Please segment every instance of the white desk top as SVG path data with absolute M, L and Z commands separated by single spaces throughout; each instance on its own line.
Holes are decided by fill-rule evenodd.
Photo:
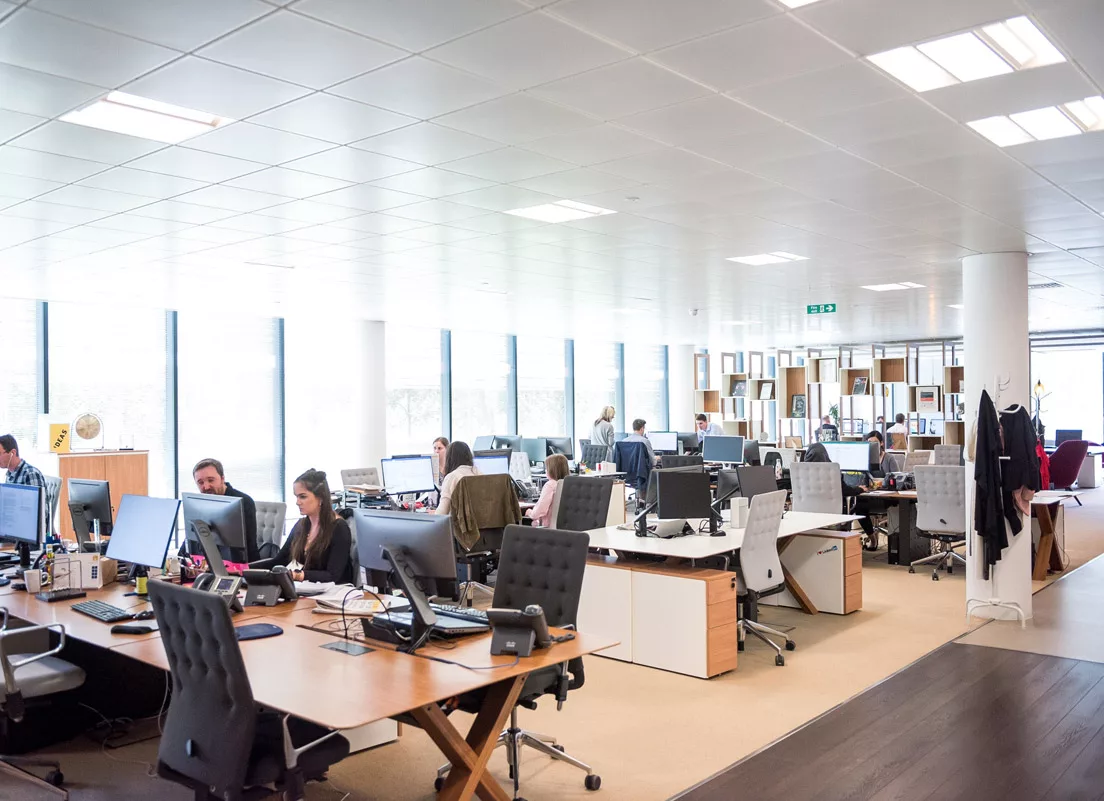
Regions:
M 1049 490 L 1036 492 L 1032 499 L 1032 503 L 1050 504 L 1075 498 L 1083 493 L 1079 491 Z
M 711 537 L 708 533 L 667 539 L 654 537 L 637 537 L 634 530 L 622 530 L 615 526 L 589 530 L 591 548 L 605 548 L 623 552 L 642 553 L 659 556 L 670 556 L 690 559 L 703 558 L 737 550 L 743 545 L 744 529 L 724 528 L 725 536 Z M 800 533 L 860 519 L 854 515 L 795 512 L 786 512 L 781 522 L 778 538 L 782 539 Z M 699 520 L 689 520 L 692 526 L 697 527 Z

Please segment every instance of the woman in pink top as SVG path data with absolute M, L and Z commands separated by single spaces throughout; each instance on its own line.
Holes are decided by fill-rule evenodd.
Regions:
M 535 525 L 542 527 L 554 527 L 556 522 L 552 517 L 554 502 L 563 480 L 568 475 L 569 469 L 567 458 L 561 454 L 557 454 L 547 457 L 545 463 L 545 468 L 547 480 L 542 489 L 536 506 L 526 512 L 526 516 L 532 519 Z

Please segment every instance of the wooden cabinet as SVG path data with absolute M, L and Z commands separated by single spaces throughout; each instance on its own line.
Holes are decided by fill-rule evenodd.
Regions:
M 148 495 L 148 451 L 90 451 L 59 454 L 59 475 L 62 481 L 58 512 L 59 530 L 63 539 L 75 539 L 71 517 L 68 511 L 68 478 L 79 478 L 109 481 L 113 515 L 117 510 L 123 494 Z

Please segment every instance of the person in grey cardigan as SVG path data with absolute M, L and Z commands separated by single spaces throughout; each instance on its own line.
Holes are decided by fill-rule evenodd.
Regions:
M 615 408 L 607 405 L 603 409 L 599 418 L 595 420 L 591 434 L 591 444 L 607 446 L 607 461 L 612 459 L 613 448 L 615 440 L 615 434 L 612 422 L 615 416 Z

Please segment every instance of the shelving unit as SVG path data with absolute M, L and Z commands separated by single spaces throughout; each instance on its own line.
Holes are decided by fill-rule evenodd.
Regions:
M 710 414 L 721 414 L 721 409 L 720 394 L 719 390 L 705 389 L 697 389 L 695 392 L 695 414 L 701 413 Z
M 806 366 L 780 366 L 777 372 L 776 385 L 779 421 L 778 434 L 780 441 L 784 441 L 785 436 L 800 436 L 803 442 L 808 443 L 808 416 L 809 386 L 806 381 Z M 792 416 L 793 408 L 793 399 L 795 395 L 805 395 L 805 414 L 797 417 Z

